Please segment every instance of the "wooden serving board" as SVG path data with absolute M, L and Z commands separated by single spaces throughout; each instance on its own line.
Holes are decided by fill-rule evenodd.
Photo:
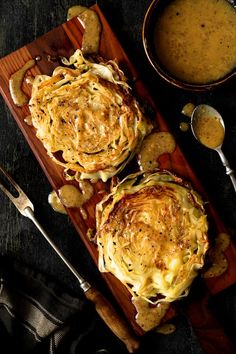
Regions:
M 52 161 L 47 154 L 42 144 L 36 137 L 34 128 L 23 121 L 30 114 L 27 105 L 21 108 L 17 107 L 13 102 L 9 90 L 9 77 L 24 65 L 28 60 L 37 56 L 41 56 L 41 60 L 37 62 L 37 65 L 28 71 L 27 75 L 47 74 L 51 75 L 54 68 L 60 64 L 59 62 L 52 62 L 48 61 L 48 55 L 55 57 L 64 56 L 68 57 L 74 53 L 75 49 L 80 48 L 83 34 L 83 27 L 78 19 L 74 18 L 49 32 L 31 43 L 8 55 L 0 60 L 0 90 L 12 114 L 44 171 L 53 189 L 57 190 L 66 183 L 63 174 L 63 169 Z M 94 5 L 92 8 L 96 11 L 100 18 L 102 25 L 102 31 L 99 54 L 106 59 L 112 59 L 116 58 L 128 78 L 132 79 L 136 78 L 133 85 L 134 94 L 142 101 L 151 106 L 156 115 L 157 125 L 161 131 L 170 131 L 163 117 L 159 114 L 157 109 L 144 85 L 138 78 L 138 74 L 111 29 L 98 6 Z M 94 185 L 94 196 L 84 205 L 88 215 L 88 219 L 84 220 L 78 209 L 68 209 L 68 213 L 85 245 L 89 251 L 93 259 L 97 264 L 97 252 L 96 247 L 87 237 L 87 229 L 95 227 L 95 207 L 97 202 L 101 199 L 103 195 L 102 191 L 109 189 L 109 182 L 106 184 L 99 182 Z M 182 177 L 190 181 L 195 189 L 208 201 L 208 198 L 200 183 L 183 154 L 178 145 L 172 155 L 163 155 L 160 159 L 160 167 L 171 170 Z M 133 327 L 138 334 L 143 333 L 135 321 L 135 309 L 131 302 L 131 297 L 127 290 L 115 277 L 110 274 L 103 274 L 106 281 L 122 310 Z M 227 271 L 221 276 L 204 280 L 211 294 L 215 294 L 232 284 L 236 281 L 236 252 L 232 243 L 225 252 L 229 265 Z M 215 209 L 209 202 L 208 204 L 207 211 L 211 225 L 211 233 L 216 236 L 218 233 L 227 231 Z M 31 91 L 30 86 L 25 81 L 22 87 L 24 92 L 30 97 Z

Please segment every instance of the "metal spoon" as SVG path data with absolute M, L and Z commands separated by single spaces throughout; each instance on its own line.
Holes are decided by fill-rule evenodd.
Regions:
M 225 127 L 223 119 L 219 113 L 219 112 L 209 105 L 202 104 L 197 106 L 196 106 L 192 113 L 191 118 L 191 127 L 193 134 L 198 141 L 203 145 L 218 152 L 223 165 L 226 170 L 226 174 L 230 176 L 235 192 L 236 190 L 236 180 L 234 175 L 234 171 L 230 167 L 228 161 L 222 151 L 222 146 L 224 138 L 225 131 Z M 220 134 L 218 135 L 218 139 L 210 140 L 210 133 L 214 134 L 216 131 L 217 128 Z

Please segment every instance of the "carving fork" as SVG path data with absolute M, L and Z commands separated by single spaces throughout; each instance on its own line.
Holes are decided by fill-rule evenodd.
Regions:
M 118 314 L 114 308 L 102 294 L 82 277 L 64 256 L 48 235 L 34 216 L 34 207 L 32 203 L 24 192 L 4 169 L 0 165 L 0 171 L 7 179 L 10 184 L 17 192 L 19 196 L 14 197 L 9 190 L 5 188 L 3 184 L 0 181 L 0 188 L 8 197 L 22 215 L 29 218 L 35 225 L 44 237 L 78 280 L 81 288 L 85 294 L 86 298 L 94 303 L 96 311 L 112 331 L 126 346 L 128 351 L 132 353 L 139 348 L 139 341 L 124 319 Z

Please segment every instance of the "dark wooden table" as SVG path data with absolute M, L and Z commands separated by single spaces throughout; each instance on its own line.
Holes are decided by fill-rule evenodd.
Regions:
M 172 87 L 159 78 L 148 62 L 142 45 L 141 30 L 145 13 L 151 0 L 100 0 L 98 3 L 111 25 L 118 38 L 134 64 L 156 103 L 161 113 L 166 120 L 188 160 L 192 166 L 232 235 L 235 236 L 236 224 L 236 195 L 216 152 L 208 150 L 197 143 L 190 132 L 184 133 L 179 130 L 179 124 L 183 118 L 181 114 L 182 107 L 188 102 L 210 104 L 220 111 L 225 121 L 226 133 L 223 149 L 233 169 L 236 169 L 236 84 L 235 79 L 223 87 L 213 91 L 195 94 Z M 36 215 L 56 243 L 75 266 L 91 281 L 110 296 L 106 287 L 88 253 L 68 217 L 54 212 L 48 203 L 48 195 L 51 191 L 51 187 L 4 102 L 0 96 L 0 164 L 6 168 L 9 172 L 28 194 L 35 206 Z M 12 204 L 0 192 L 0 254 L 11 256 L 42 272 L 46 273 L 75 293 L 80 293 L 80 289 L 73 275 L 69 272 L 29 220 L 21 216 Z M 21 47 L 60 24 L 66 21 L 66 14 L 69 7 L 76 4 L 70 0 L 45 0 L 41 1 L 19 0 L 6 1 L 0 0 L 0 58 Z M 236 324 L 236 311 L 234 303 L 236 299 L 236 286 L 219 295 L 217 301 L 222 310 L 218 312 L 227 331 L 231 333 Z M 95 1 L 80 0 L 80 5 L 91 6 Z M 178 335 L 170 337 L 169 341 L 178 341 Z M 159 347 L 157 354 L 163 352 Z M 196 346 L 196 353 L 200 351 Z

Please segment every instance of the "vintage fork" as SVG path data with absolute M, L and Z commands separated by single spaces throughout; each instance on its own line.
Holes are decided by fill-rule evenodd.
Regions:
M 22 215 L 29 218 L 35 225 L 54 250 L 75 276 L 78 280 L 81 288 L 85 294 L 86 298 L 93 302 L 95 305 L 96 310 L 100 316 L 117 337 L 126 345 L 128 351 L 132 353 L 140 346 L 136 336 L 126 322 L 102 294 L 84 279 L 64 256 L 60 250 L 51 239 L 35 217 L 34 212 L 34 207 L 32 203 L 25 193 L 6 171 L 0 166 L 0 171 L 6 178 L 12 187 L 16 190 L 18 194 L 16 197 L 0 182 L 0 188 L 8 197 Z
M 46 232 L 39 223 L 35 217 L 34 212 L 34 207 L 32 203 L 25 193 L 6 171 L 0 166 L 0 171 L 7 179 L 17 192 L 19 196 L 15 197 L 10 191 L 4 187 L 4 186 L 0 181 L 0 189 L 4 192 L 19 211 L 23 216 L 27 217 L 32 220 L 35 225 L 57 253 L 79 281 L 81 287 L 83 291 L 87 291 L 90 286 L 80 275 L 64 256 L 58 248 L 50 238 Z

